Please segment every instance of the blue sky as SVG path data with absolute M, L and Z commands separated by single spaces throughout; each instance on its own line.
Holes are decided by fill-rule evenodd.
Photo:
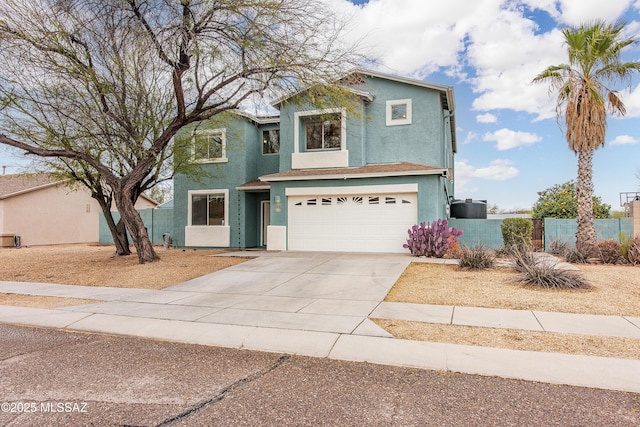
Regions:
M 626 21 L 628 34 L 640 36 L 640 1 L 624 0 L 473 0 L 445 0 L 325 0 L 351 20 L 354 40 L 360 38 L 367 52 L 378 59 L 380 70 L 453 86 L 455 91 L 458 150 L 456 157 L 456 198 L 485 199 L 503 209 L 530 208 L 537 199 L 537 192 L 575 178 L 577 173 L 577 159 L 568 147 L 555 113 L 555 96 L 549 96 L 547 85 L 531 85 L 532 78 L 548 66 L 567 62 L 566 49 L 562 43 L 561 29 L 595 19 Z M 609 117 L 605 147 L 596 151 L 594 161 L 594 191 L 607 203 L 619 211 L 619 192 L 640 190 L 640 183 L 635 175 L 640 169 L 640 75 L 630 87 L 620 86 L 628 115 L 622 119 Z M 624 52 L 624 60 L 640 61 L 640 45 Z
M 453 86 L 455 91 L 458 152 L 456 159 L 456 198 L 484 199 L 502 209 L 530 208 L 537 199 L 537 192 L 575 178 L 577 167 L 576 157 L 569 149 L 555 115 L 555 97 L 548 94 L 547 86 L 530 84 L 533 77 L 549 65 L 565 63 L 567 59 L 560 32 L 562 28 L 595 19 L 625 20 L 629 34 L 640 36 L 640 0 L 418 0 L 321 0 L 350 22 L 348 38 L 358 40 L 365 53 L 377 59 L 377 70 Z M 636 176 L 640 165 L 640 75 L 627 87 L 620 87 L 627 110 L 626 118 L 609 118 L 605 147 L 596 151 L 594 162 L 594 192 L 615 209 L 619 209 L 619 192 L 640 190 L 640 183 Z M 26 163 L 22 155 L 10 155 L 7 148 L 0 146 L 0 166 L 7 165 L 7 173 L 19 172 Z M 626 50 L 623 57 L 628 60 L 640 60 L 640 46 Z

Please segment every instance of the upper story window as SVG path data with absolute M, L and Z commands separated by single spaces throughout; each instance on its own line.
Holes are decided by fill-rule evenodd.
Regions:
M 323 110 L 298 111 L 294 113 L 293 151 L 291 155 L 291 169 L 312 169 L 334 167 L 349 167 L 349 153 L 347 149 L 347 121 L 346 108 L 337 107 Z
M 411 124 L 412 120 L 412 103 L 411 99 L 404 99 L 400 100 L 392 100 L 386 102 L 386 126 L 404 125 Z
M 226 225 L 226 208 L 225 204 L 227 192 L 203 191 L 196 192 L 189 192 L 190 225 L 194 226 L 199 225 L 211 226 L 214 225 Z
M 266 130 L 262 132 L 262 155 L 271 154 L 278 154 L 280 145 L 280 129 L 274 129 L 272 130 Z
M 341 148 L 342 134 L 342 129 L 341 120 L 342 114 L 338 113 L 326 114 L 316 116 L 308 116 L 304 117 L 304 125 L 306 145 L 306 150 L 332 150 Z
M 209 129 L 205 130 L 199 130 L 195 131 L 192 137 L 192 161 L 202 163 L 219 162 L 223 162 L 227 161 L 226 154 L 226 131 L 223 129 Z

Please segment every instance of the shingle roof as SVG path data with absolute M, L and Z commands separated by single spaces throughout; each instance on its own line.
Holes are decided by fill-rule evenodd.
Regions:
M 0 175 L 0 198 L 5 198 L 15 194 L 30 191 L 41 187 L 45 187 L 51 185 L 61 182 L 60 180 L 46 173 L 40 173 L 38 174 L 22 174 Z
M 238 190 L 267 190 L 270 188 L 270 184 L 264 182 L 259 179 L 255 179 L 245 183 L 235 188 Z
M 405 162 L 401 163 L 379 164 L 371 164 L 355 168 L 339 168 L 317 169 L 293 170 L 264 176 L 259 179 L 266 182 L 293 179 L 298 178 L 303 179 L 313 177 L 317 177 L 321 179 L 326 179 L 346 177 L 371 176 L 421 175 L 442 172 L 444 168 Z

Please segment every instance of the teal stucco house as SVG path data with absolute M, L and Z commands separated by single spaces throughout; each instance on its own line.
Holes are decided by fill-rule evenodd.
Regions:
M 198 247 L 241 248 L 264 247 L 269 250 L 380 252 L 407 252 L 401 247 L 406 241 L 408 228 L 421 221 L 431 221 L 448 216 L 448 206 L 454 195 L 453 169 L 456 147 L 453 88 L 446 86 L 359 69 L 350 74 L 342 81 L 357 98 L 355 108 L 336 107 L 319 109 L 281 100 L 274 105 L 281 113 L 277 116 L 254 117 L 238 111 L 222 122 L 213 120 L 183 129 L 177 138 L 190 138 L 192 142 L 192 161 L 200 163 L 209 176 L 198 182 L 184 175 L 176 175 L 174 191 L 174 239 L 179 246 Z

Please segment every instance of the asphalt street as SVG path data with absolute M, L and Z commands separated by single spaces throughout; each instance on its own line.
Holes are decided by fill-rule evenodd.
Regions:
M 240 426 L 244 425 L 349 426 L 536 425 L 555 426 L 640 426 L 640 395 L 636 394 L 497 378 L 314 358 L 97 334 L 75 333 L 53 329 L 0 325 L 0 425 L 13 426 Z

